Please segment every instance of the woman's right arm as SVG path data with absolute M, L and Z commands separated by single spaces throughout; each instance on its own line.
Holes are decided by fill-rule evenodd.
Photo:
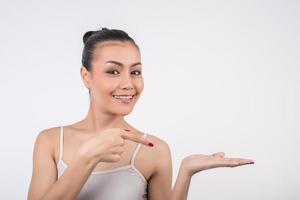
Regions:
M 78 195 L 84 184 L 87 180 L 89 176 L 96 164 L 89 163 L 87 158 L 83 155 L 78 154 L 69 165 L 57 181 L 57 173 L 56 164 L 54 160 L 54 151 L 52 139 L 53 135 L 51 129 L 46 129 L 39 134 L 35 142 L 33 156 L 33 166 L 32 177 L 28 193 L 28 200 L 45 200 L 49 199 L 54 200 L 65 199 L 63 200 L 74 199 Z
M 53 136 L 53 129 L 47 129 L 41 132 L 38 136 L 35 143 L 33 155 L 33 168 L 32 177 L 28 193 L 28 200 L 61 200 L 59 199 L 68 200 L 74 200 L 80 192 L 94 168 L 100 162 L 117 162 L 119 161 L 124 150 L 124 140 L 127 139 L 140 143 L 144 145 L 148 145 L 149 141 L 141 136 L 118 128 L 111 128 L 97 133 L 81 146 L 75 154 L 74 159 L 70 162 L 62 175 L 56 181 L 57 174 L 56 163 L 55 165 L 54 157 Z

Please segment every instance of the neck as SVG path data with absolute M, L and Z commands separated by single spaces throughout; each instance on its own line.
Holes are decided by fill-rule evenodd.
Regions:
M 87 115 L 83 121 L 86 126 L 89 130 L 93 132 L 97 132 L 107 128 L 125 128 L 129 126 L 129 124 L 124 120 L 124 116 L 119 115 L 115 115 L 111 113 L 106 112 L 103 110 L 95 106 L 92 105 L 94 104 L 90 104 L 90 107 Z

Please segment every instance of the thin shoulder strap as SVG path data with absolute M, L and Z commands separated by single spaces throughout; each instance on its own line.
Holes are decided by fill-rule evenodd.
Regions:
M 134 161 L 138 151 L 140 148 L 142 144 L 140 143 L 139 143 L 136 148 L 130 161 L 130 164 L 133 165 L 134 165 Z M 147 135 L 145 132 L 143 136 L 145 138 Z
M 60 149 L 59 152 L 60 150 L 59 158 L 61 161 L 63 154 L 63 126 L 61 126 L 60 129 Z

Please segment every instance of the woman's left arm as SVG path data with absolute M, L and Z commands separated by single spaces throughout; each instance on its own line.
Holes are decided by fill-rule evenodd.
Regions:
M 205 170 L 222 167 L 236 167 L 250 164 L 254 164 L 254 161 L 250 159 L 240 158 L 226 158 L 224 152 L 218 152 L 210 155 L 196 154 L 190 155 L 184 158 L 181 163 L 180 168 L 176 182 L 169 200 L 187 200 L 188 192 L 192 176 L 197 173 Z
M 172 190 L 172 161 L 170 149 L 168 145 L 165 141 L 161 140 L 156 146 L 156 166 L 155 171 L 148 183 L 148 200 L 187 200 L 188 192 L 192 176 L 198 172 L 210 169 L 221 167 L 234 167 L 251 164 L 255 164 L 253 160 L 242 158 L 226 158 L 224 152 L 218 152 L 211 155 L 196 154 L 188 156 L 182 160 L 176 182 Z
M 170 149 L 168 144 L 164 140 L 159 139 L 159 140 L 155 142 L 155 152 L 156 160 L 155 169 L 154 173 L 148 183 L 148 200 L 183 200 L 187 199 L 188 191 L 190 183 L 191 177 L 187 172 L 187 170 L 181 165 L 176 181 L 176 182 L 174 187 L 172 191 L 172 159 Z
M 153 174 L 148 182 L 148 200 L 168 200 L 170 197 L 172 189 L 172 161 L 170 149 L 168 145 L 164 140 L 158 139 L 155 143 L 154 149 L 155 153 L 155 169 Z

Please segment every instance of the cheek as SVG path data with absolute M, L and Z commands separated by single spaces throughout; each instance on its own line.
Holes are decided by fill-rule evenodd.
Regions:
M 137 81 L 135 85 L 136 85 L 136 88 L 140 94 L 142 92 L 144 88 L 144 84 L 143 79 L 141 79 Z
M 113 91 L 117 88 L 118 84 L 117 81 L 113 81 L 109 79 L 105 78 L 103 78 L 98 80 L 94 83 L 96 84 L 95 87 L 95 89 L 96 87 L 98 92 L 103 93 L 105 94 L 115 92 Z

